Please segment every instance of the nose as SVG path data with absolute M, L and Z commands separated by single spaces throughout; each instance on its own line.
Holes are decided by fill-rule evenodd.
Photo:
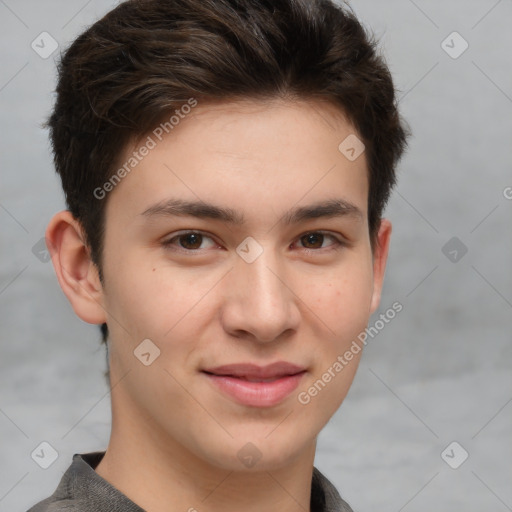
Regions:
M 224 285 L 225 289 L 221 316 L 224 329 L 231 335 L 238 338 L 244 338 L 262 343 L 266 343 L 282 339 L 297 331 L 300 321 L 300 310 L 298 306 L 299 298 L 294 294 L 291 273 L 282 262 L 278 261 L 274 251 L 267 247 L 263 251 L 258 258 L 250 263 L 237 256 L 234 267 L 228 275 Z

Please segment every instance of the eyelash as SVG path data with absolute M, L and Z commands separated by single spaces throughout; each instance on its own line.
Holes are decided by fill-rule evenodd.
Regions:
M 325 248 L 315 249 L 303 248 L 303 250 L 306 254 L 321 253 L 336 251 L 348 246 L 348 242 L 341 239 L 328 232 L 319 230 L 320 231 L 310 231 L 303 234 L 298 237 L 298 241 L 305 236 L 313 234 L 320 234 L 331 238 L 335 243 Z M 201 231 L 190 231 L 182 232 L 161 243 L 165 249 L 177 252 L 186 253 L 190 255 L 202 252 L 202 249 L 186 249 L 178 246 L 174 246 L 173 242 L 188 235 L 195 234 L 201 235 L 214 241 L 213 238 L 206 233 Z

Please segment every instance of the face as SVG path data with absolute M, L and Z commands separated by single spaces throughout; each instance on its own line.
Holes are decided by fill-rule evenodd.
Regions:
M 367 222 L 368 179 L 364 153 L 352 162 L 337 149 L 341 142 L 355 131 L 334 107 L 318 103 L 271 102 L 200 105 L 160 140 L 152 133 L 156 145 L 108 195 L 103 266 L 105 281 L 101 298 L 110 332 L 110 356 L 115 428 L 130 429 L 171 451 L 178 450 L 223 469 L 244 470 L 243 455 L 258 457 L 260 469 L 280 468 L 311 448 L 317 435 L 345 398 L 357 368 L 361 351 L 352 350 L 352 359 L 339 361 L 364 329 L 379 300 L 385 252 L 372 255 Z M 121 164 L 148 139 L 143 139 L 120 158 Z M 387 248 L 386 232 L 380 242 Z

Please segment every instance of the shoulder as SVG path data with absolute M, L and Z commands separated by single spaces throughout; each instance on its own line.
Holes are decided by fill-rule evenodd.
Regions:
M 311 508 L 312 512 L 354 512 L 353 510 L 347 502 L 343 500 L 335 487 L 315 466 L 313 472 L 312 495 L 312 499 Z
M 52 496 L 39 502 L 30 508 L 27 512 L 65 512 L 63 511 L 72 512 L 70 511 L 77 512 L 84 510 L 81 508 L 77 507 L 76 503 L 68 500 L 57 500 Z
M 27 512 L 82 512 L 90 510 L 84 497 L 91 489 L 95 491 L 95 482 L 102 479 L 94 472 L 94 468 L 105 452 L 93 452 L 84 454 L 74 454 L 71 465 L 66 470 L 53 494 L 32 506 Z M 94 496 L 85 496 L 88 498 Z

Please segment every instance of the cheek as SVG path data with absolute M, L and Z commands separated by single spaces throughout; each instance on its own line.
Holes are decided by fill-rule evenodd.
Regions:
M 108 312 L 112 315 L 114 323 L 117 318 L 134 338 L 149 338 L 162 339 L 180 320 L 184 318 L 193 305 L 198 302 L 208 289 L 208 283 L 201 279 L 193 278 L 188 272 L 161 266 L 144 258 L 135 256 L 123 258 L 123 262 L 116 265 L 107 286 L 106 301 Z
M 320 274 L 310 279 L 305 279 L 303 275 L 296 279 L 298 295 L 317 317 L 317 321 L 323 321 L 324 326 L 337 343 L 341 340 L 345 340 L 366 327 L 370 314 L 371 301 L 373 290 L 372 271 L 371 266 L 368 262 L 366 265 L 357 264 L 349 265 L 324 275 Z
M 370 260 L 363 257 L 355 258 L 353 264 L 345 266 L 324 279 L 311 280 L 317 284 L 310 288 L 310 295 L 306 295 L 306 289 L 302 291 L 308 299 L 305 301 L 314 314 L 311 318 L 316 327 L 317 347 L 312 374 L 301 390 L 304 394 L 301 404 L 307 403 L 306 407 L 311 411 L 318 410 L 319 418 L 330 417 L 338 408 L 347 394 L 357 370 L 363 347 L 358 337 L 366 328 L 369 321 L 373 284 Z

